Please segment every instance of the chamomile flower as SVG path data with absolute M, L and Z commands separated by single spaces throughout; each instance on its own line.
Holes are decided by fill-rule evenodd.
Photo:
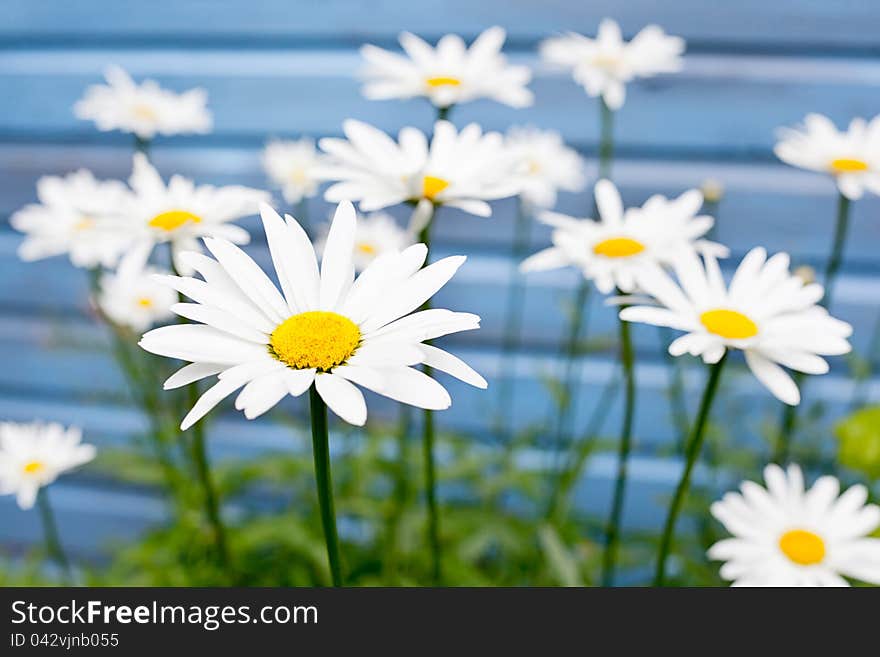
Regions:
M 355 120 L 347 120 L 342 127 L 347 139 L 323 138 L 318 144 L 332 159 L 322 171 L 322 178 L 338 181 L 326 190 L 324 199 L 336 203 L 346 200 L 358 201 L 362 211 L 372 211 L 404 202 L 429 206 L 448 205 L 479 216 L 491 216 L 491 207 L 486 201 L 515 195 L 521 186 L 513 172 L 514 162 L 505 146 L 502 135 L 496 132 L 483 133 L 479 125 L 471 123 L 459 132 L 449 121 L 437 121 L 430 144 L 422 132 L 412 127 L 402 128 L 397 142 L 377 128 Z
M 434 48 L 415 35 L 405 32 L 400 35 L 400 42 L 407 56 L 390 52 L 372 45 L 366 45 L 361 48 L 361 53 L 367 63 L 363 71 L 364 82 L 363 93 L 366 98 L 376 100 L 424 97 L 436 106 L 442 108 L 482 98 L 487 98 L 517 108 L 532 105 L 533 95 L 526 87 L 532 77 L 528 67 L 509 65 L 501 52 L 506 36 L 505 30 L 497 26 L 488 29 L 478 36 L 469 48 L 459 36 L 451 34 L 442 37 Z
M 683 67 L 681 56 L 686 46 L 683 38 L 666 35 L 662 28 L 652 25 L 645 27 L 628 43 L 623 40 L 620 28 L 616 22 L 606 18 L 600 24 L 596 38 L 591 38 L 575 33 L 571 33 L 547 39 L 540 45 L 540 52 L 543 59 L 549 63 L 571 69 L 574 80 L 583 86 L 588 95 L 595 97 L 600 96 L 610 109 L 617 110 L 624 104 L 627 83 L 636 78 L 651 77 L 661 73 L 677 72 Z
M 72 264 L 78 267 L 91 268 L 99 266 L 113 267 L 132 240 L 130 224 L 122 214 L 130 196 L 124 184 L 117 181 L 97 181 L 89 170 L 83 169 L 63 177 L 47 176 L 40 178 L 37 184 L 38 204 L 31 204 L 13 214 L 10 221 L 13 228 L 27 234 L 17 253 L 23 260 L 32 261 L 67 253 Z
M 558 190 L 574 192 L 581 191 L 586 185 L 585 163 L 582 157 L 573 149 L 565 145 L 559 133 L 549 130 L 542 130 L 532 127 L 512 127 L 506 135 L 506 144 L 521 182 L 520 196 L 533 207 L 552 208 L 556 203 Z
M 171 135 L 192 133 L 207 134 L 212 129 L 212 116 L 206 107 L 207 95 L 203 89 L 193 89 L 180 94 L 161 88 L 154 80 L 146 80 L 138 86 L 121 67 L 113 66 L 106 69 L 105 74 L 106 85 L 92 85 L 74 107 L 74 112 L 77 118 L 94 121 L 100 131 L 118 130 L 123 132 L 132 133 L 145 140 L 152 139 L 156 134 Z
M 363 217 L 359 217 L 356 224 L 353 257 L 354 271 L 361 272 L 372 262 L 377 258 L 386 254 L 397 254 L 414 243 L 411 232 L 399 226 L 392 216 L 382 212 L 377 212 Z M 330 228 L 328 223 L 322 235 L 316 243 L 316 249 L 319 255 L 323 254 Z
M 129 328 L 138 332 L 142 332 L 159 322 L 172 316 L 170 308 L 177 300 L 176 292 L 156 279 L 156 274 L 160 273 L 158 269 L 147 266 L 143 263 L 139 253 L 134 251 L 124 258 L 115 272 L 106 272 L 101 276 L 96 303 L 103 314 L 117 325 Z
M 278 140 L 270 142 L 263 151 L 262 162 L 264 169 L 271 180 L 282 189 L 283 197 L 288 203 L 295 204 L 302 200 L 316 195 L 321 180 L 316 176 L 317 167 L 321 164 L 323 157 L 317 150 L 312 139 L 305 138 L 298 140 Z
M 81 431 L 74 427 L 66 428 L 56 423 L 40 423 L 20 424 L 7 422 L 0 424 L 0 495 L 15 494 L 20 508 L 28 509 L 33 506 L 40 488 L 49 485 L 61 474 L 93 460 L 96 453 L 94 446 L 81 443 Z
M 699 239 L 711 229 L 714 221 L 712 217 L 698 214 L 703 200 L 699 190 L 689 190 L 673 201 L 656 194 L 641 207 L 624 209 L 620 195 L 614 184 L 607 180 L 600 180 L 595 187 L 595 197 L 600 219 L 579 219 L 549 211 L 538 214 L 539 221 L 554 228 L 552 235 L 553 246 L 529 257 L 519 266 L 523 272 L 550 270 L 570 266 L 578 267 L 587 279 L 592 279 L 601 293 L 608 294 L 616 288 L 625 293 L 635 292 L 637 272 L 650 265 L 661 266 L 671 264 L 681 252 L 709 251 L 723 257 L 728 252 L 722 245 Z
M 669 353 L 677 357 L 686 353 L 702 357 L 706 363 L 717 363 L 728 349 L 742 349 L 749 368 L 759 381 L 784 403 L 795 406 L 800 402 L 800 394 L 796 384 L 781 366 L 809 374 L 825 374 L 830 366 L 821 356 L 843 355 L 852 350 L 847 338 L 853 333 L 850 325 L 833 317 L 818 304 L 824 293 L 823 286 L 805 282 L 789 272 L 789 255 L 780 252 L 768 259 L 766 251 L 760 247 L 752 250 L 743 258 L 730 283 L 726 285 L 716 259 L 707 255 L 703 265 L 693 252 L 682 252 L 674 263 L 678 285 L 660 268 L 649 268 L 639 273 L 638 287 L 656 299 L 660 307 L 643 305 L 622 309 L 620 319 L 669 327 L 687 333 L 670 344 Z
M 165 388 L 174 388 L 217 374 L 218 382 L 206 391 L 184 419 L 181 428 L 187 429 L 227 396 L 243 387 L 234 404 L 249 420 L 266 412 L 287 395 L 299 396 L 313 385 L 328 407 L 349 424 L 364 425 L 368 409 L 358 385 L 400 402 L 427 409 L 445 409 L 451 405 L 450 395 L 438 382 L 413 367 L 423 363 L 483 389 L 487 382 L 459 358 L 423 342 L 451 333 L 479 328 L 479 316 L 440 309 L 415 311 L 447 282 L 466 259 L 462 256 L 447 257 L 422 269 L 428 252 L 424 244 L 416 244 L 399 253 L 387 253 L 375 259 L 355 280 L 353 262 L 357 218 L 351 203 L 340 203 L 327 238 L 320 271 L 312 244 L 296 220 L 288 216 L 284 222 L 268 205 L 261 208 L 269 249 L 281 287 L 281 293 L 253 260 L 237 247 L 224 239 L 205 238 L 206 246 L 216 260 L 196 252 L 181 256 L 205 278 L 167 277 L 168 284 L 195 302 L 173 305 L 172 311 L 199 324 L 180 324 L 152 330 L 144 335 L 139 345 L 152 353 L 191 362 L 166 381 Z
M 853 119 L 847 131 L 841 133 L 829 118 L 818 114 L 810 114 L 805 118 L 803 128 L 797 129 L 783 128 L 779 133 L 780 140 L 775 147 L 775 153 L 783 161 L 793 166 L 829 174 L 834 177 L 839 191 L 848 198 L 854 200 L 861 198 L 866 190 L 880 195 L 880 114 L 869 122 L 859 118 Z
M 712 505 L 711 513 L 734 536 L 714 544 L 708 551 L 709 558 L 725 562 L 720 571 L 722 577 L 737 586 L 778 586 L 782 587 L 849 586 L 845 576 L 868 583 L 880 584 L 880 539 L 868 536 L 880 526 L 880 507 L 867 503 L 868 491 L 863 485 L 852 486 L 840 495 L 840 482 L 831 476 L 822 476 L 806 491 L 803 475 L 798 465 L 790 465 L 786 471 L 774 463 L 764 469 L 765 487 L 748 480 L 740 485 L 741 493 L 731 492 Z
M 180 272 L 190 272 L 185 263 L 178 258 L 182 251 L 200 249 L 198 239 L 208 236 L 222 238 L 238 244 L 248 244 L 250 236 L 246 230 L 229 222 L 257 213 L 260 203 L 268 201 L 271 196 L 266 192 L 242 186 L 226 186 L 196 185 L 190 180 L 178 175 L 172 176 L 167 185 L 153 166 L 143 154 L 137 153 L 134 157 L 133 172 L 129 181 L 134 194 L 131 201 L 130 214 L 136 227 L 139 242 L 146 250 L 159 243 L 171 242 L 175 268 Z

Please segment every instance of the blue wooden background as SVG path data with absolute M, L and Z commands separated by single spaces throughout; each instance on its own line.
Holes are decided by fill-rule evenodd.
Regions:
M 269 136 L 339 135 L 342 120 L 353 116 L 393 131 L 408 123 L 428 129 L 433 111 L 423 102 L 367 102 L 359 96 L 357 48 L 366 41 L 394 48 L 397 32 L 407 29 L 432 40 L 449 31 L 471 38 L 493 23 L 508 28 L 510 59 L 535 67 L 536 106 L 522 111 L 480 102 L 455 110 L 457 124 L 475 120 L 494 130 L 525 122 L 555 129 L 585 154 L 594 175 L 598 109 L 566 75 L 545 70 L 534 55 L 538 40 L 565 29 L 593 34 L 601 17 L 617 17 L 628 36 L 651 21 L 688 40 L 685 72 L 632 85 L 616 126 L 618 155 L 613 174 L 629 203 L 639 203 L 652 193 L 677 194 L 712 177 L 726 185 L 715 237 L 731 247 L 736 259 L 754 245 L 792 252 L 796 262 L 822 266 L 831 238 L 836 191 L 825 177 L 784 167 L 772 155 L 775 128 L 799 122 L 810 111 L 826 113 L 841 125 L 854 116 L 872 117 L 880 111 L 880 5 L 874 0 L 744 0 L 720 3 L 703 0 L 590 0 L 450 0 L 441 4 L 398 0 L 261 1 L 153 0 L 147 2 L 4 0 L 0 9 L 0 315 L 0 418 L 24 421 L 38 418 L 82 425 L 89 440 L 99 445 L 124 445 L 146 425 L 126 400 L 123 381 L 106 349 L 106 337 L 88 318 L 85 303 L 86 278 L 61 258 L 27 265 L 14 255 L 21 238 L 7 227 L 10 212 L 33 200 L 36 179 L 88 166 L 100 177 L 127 177 L 132 143 L 125 135 L 102 133 L 72 117 L 72 104 L 109 63 L 121 64 L 137 78 L 149 76 L 174 89 L 206 87 L 217 126 L 210 136 L 156 141 L 153 158 L 165 176 L 177 172 L 204 182 L 265 186 L 258 152 Z M 483 315 L 483 330 L 450 338 L 447 345 L 481 370 L 497 390 L 504 292 L 510 276 L 514 203 L 500 202 L 490 220 L 445 211 L 435 231 L 439 251 L 469 254 L 469 262 L 442 295 L 442 303 Z M 638 327 L 636 332 L 640 394 L 632 486 L 625 514 L 628 526 L 655 527 L 659 521 L 654 501 L 677 477 L 679 462 L 658 456 L 675 438 L 664 394 L 666 378 L 656 329 Z M 524 344 L 515 366 L 514 426 L 544 421 L 552 404 L 540 377 L 560 371 L 561 308 L 576 283 L 571 271 L 531 276 L 525 303 Z M 161 504 L 147 493 L 83 474 L 67 477 L 54 488 L 62 532 L 71 549 L 93 553 L 111 537 L 128 537 L 162 516 Z M 871 197 L 854 205 L 852 232 L 833 310 L 856 326 L 855 347 L 864 352 L 880 307 L 880 201 Z M 212 457 L 223 458 L 290 448 L 289 432 L 265 421 L 248 425 L 228 408 L 209 436 Z M 726 395 L 750 411 L 729 418 L 730 433 L 760 449 L 759 425 L 778 411 L 768 393 L 745 374 L 731 381 Z M 455 404 L 440 420 L 444 426 L 486 437 L 494 408 L 492 395 L 450 382 Z M 613 369 L 614 353 L 599 352 L 586 358 L 574 425 L 583 426 Z M 843 412 L 853 391 L 843 359 L 835 359 L 833 373 L 811 381 L 806 400 L 824 399 L 830 419 Z M 0 545 L 23 546 L 40 535 L 36 514 L 20 512 L 9 497 L 0 500 Z M 608 502 L 614 458 L 603 454 L 593 460 L 578 499 L 590 508 L 602 511 Z M 591 335 L 613 335 L 615 315 L 594 301 Z M 562 196 L 559 209 L 581 214 L 591 205 L 587 194 Z M 702 371 L 690 366 L 687 377 L 690 402 L 701 386 Z M 536 225 L 532 237 L 535 250 L 547 244 L 548 231 Z M 324 216 L 327 205 L 315 199 L 310 216 Z M 605 429 L 613 433 L 618 423 L 614 408 Z M 376 403 L 378 416 L 392 413 L 389 404 Z M 868 393 L 880 399 L 880 381 L 874 380 Z M 266 260 L 259 238 L 251 251 Z

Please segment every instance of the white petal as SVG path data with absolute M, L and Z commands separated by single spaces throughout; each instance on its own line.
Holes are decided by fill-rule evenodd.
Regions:
M 180 316 L 191 320 L 195 322 L 199 322 L 244 340 L 264 345 L 268 344 L 268 339 L 266 334 L 255 329 L 224 310 L 205 305 L 189 303 L 177 303 L 171 305 L 170 310 Z
M 265 346 L 242 340 L 205 325 L 183 324 L 157 328 L 146 333 L 138 344 L 145 350 L 158 355 L 194 362 L 204 362 L 222 364 L 236 364 L 264 357 L 268 357 Z
M 200 362 L 193 362 L 181 368 L 167 379 L 162 387 L 166 390 L 175 389 L 216 374 L 226 369 L 228 365 Z
M 342 294 L 351 285 L 354 271 L 353 259 L 356 219 L 355 210 L 350 202 L 346 201 L 338 204 L 327 238 L 322 259 L 319 304 L 320 308 L 324 310 L 335 310 Z
M 366 423 L 367 413 L 366 404 L 363 395 L 354 384 L 341 377 L 326 373 L 318 373 L 315 378 L 315 384 L 317 391 L 328 407 L 339 417 L 350 424 L 357 426 L 362 426 Z
M 487 381 L 479 374 L 459 358 L 441 349 L 428 345 L 423 345 L 419 346 L 425 355 L 423 362 L 424 364 L 446 373 L 464 382 L 481 389 L 486 389 L 488 385 Z
M 284 373 L 285 380 L 289 392 L 292 396 L 297 397 L 304 393 L 313 384 L 316 374 L 316 369 L 293 370 L 288 368 Z
M 779 399 L 789 405 L 797 405 L 800 401 L 800 394 L 797 386 L 792 379 L 780 366 L 753 350 L 745 350 L 745 358 L 751 370 L 758 380 L 765 386 Z

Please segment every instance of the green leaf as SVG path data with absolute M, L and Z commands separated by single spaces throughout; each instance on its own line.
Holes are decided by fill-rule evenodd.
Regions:
M 880 478 L 880 406 L 870 406 L 857 411 L 838 423 L 835 427 L 834 431 L 839 441 L 838 456 L 840 463 L 846 467 L 862 474 L 872 480 Z

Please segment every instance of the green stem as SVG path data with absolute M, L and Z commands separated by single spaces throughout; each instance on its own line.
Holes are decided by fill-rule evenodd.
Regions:
M 435 431 L 433 411 L 425 409 L 423 413 L 423 424 L 422 447 L 424 464 L 425 494 L 428 516 L 427 537 L 431 553 L 432 569 L 432 577 L 434 584 L 440 585 L 442 578 L 442 553 L 441 549 L 439 513 L 436 490 L 436 468 L 434 451 L 435 437 Z M 430 251 L 430 233 L 435 213 L 433 213 L 419 233 L 418 241 L 426 245 Z M 427 376 L 431 376 L 432 370 L 428 365 L 423 365 L 423 371 Z M 426 301 L 420 309 L 424 310 L 430 308 L 430 302 Z
M 220 513 L 220 507 L 215 487 L 211 475 L 205 446 L 204 429 L 202 423 L 198 422 L 191 428 L 192 438 L 191 446 L 193 459 L 199 481 L 203 490 L 206 514 L 213 531 L 219 562 L 228 571 L 231 566 L 231 562 L 226 535 L 226 531 Z M 194 406 L 199 397 L 198 386 L 194 384 L 188 387 L 189 401 Z
M 137 135 L 135 135 L 134 147 L 135 151 L 143 154 L 148 157 L 150 152 L 151 140 L 143 138 Z
M 672 342 L 671 331 L 665 327 L 658 327 L 658 332 L 660 336 L 661 350 L 662 357 L 666 360 L 668 377 L 667 392 L 669 400 L 670 412 L 675 429 L 678 436 L 678 451 L 684 453 L 686 447 L 689 424 L 687 406 L 685 399 L 685 390 L 683 374 L 679 359 L 669 354 L 667 346 Z
M 599 148 L 599 179 L 610 179 L 614 152 L 613 126 L 614 112 L 607 105 L 604 101 L 600 99 L 600 112 L 601 132 Z
M 310 408 L 315 474 L 320 511 L 333 587 L 342 587 L 341 563 L 334 505 L 329 448 L 329 440 L 326 405 L 313 384 L 310 390 Z
M 699 456 L 704 439 L 706 425 L 714 398 L 717 391 L 721 373 L 727 357 L 727 350 L 721 359 L 710 368 L 709 375 L 699 408 L 698 413 L 690 434 L 687 449 L 685 467 L 669 508 L 660 543 L 654 583 L 655 586 L 664 586 L 666 564 L 671 545 L 676 522 L 689 487 L 692 470 Z
M 634 357 L 629 322 L 619 319 L 620 335 L 620 352 L 623 372 L 625 393 L 623 422 L 620 435 L 617 473 L 610 515 L 606 531 L 602 570 L 602 586 L 610 586 L 613 582 L 620 527 L 625 498 L 625 492 L 634 416 L 636 393 L 634 370 Z M 623 305 L 621 310 L 627 307 Z
M 296 215 L 295 218 L 300 225 L 310 237 L 312 237 L 309 219 L 308 204 L 308 200 L 304 195 L 296 205 L 295 210 Z
M 830 309 L 837 276 L 842 262 L 848 230 L 851 202 L 845 195 L 839 193 L 834 238 L 831 252 L 827 262 L 823 278 L 825 293 L 821 303 L 826 309 Z M 783 464 L 789 457 L 791 441 L 797 425 L 797 415 L 799 406 L 784 405 L 782 416 L 773 457 L 773 462 Z M 805 378 L 802 373 L 796 372 L 793 377 L 796 385 L 801 388 Z
M 73 577 L 71 566 L 62 546 L 53 511 L 48 496 L 48 490 L 44 487 L 38 492 L 37 500 L 44 532 L 47 550 L 49 555 L 59 566 L 62 570 L 66 579 L 72 583 Z
M 526 203 L 521 196 L 518 200 L 512 255 L 511 279 L 506 307 L 505 331 L 502 341 L 502 346 L 500 359 L 502 370 L 499 377 L 499 388 L 497 413 L 499 438 L 505 438 L 510 429 L 509 422 L 512 408 L 513 382 L 515 371 L 515 360 L 514 355 L 520 343 L 525 287 L 518 267 L 527 250 L 529 241 L 530 213 Z
M 437 107 L 437 120 L 449 120 L 449 116 L 454 106 L 455 105 L 451 105 L 444 107 Z
M 397 568 L 398 539 L 401 520 L 410 496 L 409 471 L 409 437 L 412 421 L 412 411 L 411 406 L 400 404 L 399 425 L 397 431 L 397 462 L 394 471 L 394 485 L 392 499 L 392 503 L 387 522 L 385 541 L 386 558 L 383 564 L 383 571 L 390 577 Z

